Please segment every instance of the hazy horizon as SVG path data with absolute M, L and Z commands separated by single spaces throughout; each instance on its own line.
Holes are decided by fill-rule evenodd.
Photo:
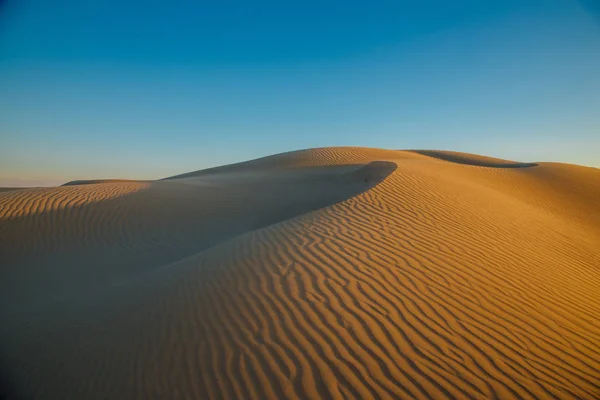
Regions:
M 109 178 L 154 179 L 292 150 L 329 146 L 360 146 L 393 149 L 432 149 L 461 151 L 521 161 L 553 161 L 600 167 L 600 20 L 596 11 L 575 0 L 462 2 L 427 1 L 419 5 L 404 2 L 365 4 L 360 2 L 283 4 L 273 2 L 212 4 L 177 1 L 168 4 L 149 2 L 145 7 L 113 1 L 93 2 L 31 0 L 0 3 L 0 132 L 0 186 L 43 186 L 60 184 L 71 180 Z

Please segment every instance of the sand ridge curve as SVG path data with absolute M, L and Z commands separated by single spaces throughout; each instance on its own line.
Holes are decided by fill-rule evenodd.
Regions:
M 395 164 L 372 162 L 365 165 L 344 165 L 321 168 L 298 168 L 279 179 L 280 174 L 266 173 L 251 177 L 245 172 L 192 180 L 146 182 L 114 181 L 87 183 L 31 191 L 0 194 L 0 256 L 11 266 L 4 273 L 1 285 L 2 297 L 8 299 L 1 308 L 17 310 L 56 300 L 68 299 L 91 290 L 189 256 L 228 238 L 340 201 L 368 189 L 382 180 L 395 168 Z

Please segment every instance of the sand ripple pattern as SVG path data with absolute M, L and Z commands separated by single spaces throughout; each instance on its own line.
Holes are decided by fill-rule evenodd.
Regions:
M 104 201 L 113 199 L 145 189 L 149 186 L 147 183 L 132 181 L 111 185 L 91 185 L 72 187 L 42 188 L 34 189 L 18 190 L 6 192 L 0 192 L 0 220 L 7 220 L 45 212 L 61 210 Z
M 597 219 L 600 171 L 569 166 L 569 179 L 556 178 L 550 188 L 544 182 L 558 167 L 549 163 L 526 169 L 482 168 L 400 153 L 397 157 L 380 158 L 396 163 L 397 169 L 377 186 L 346 201 L 242 235 L 143 277 L 141 281 L 110 289 L 69 307 L 22 320 L 18 325 L 20 336 L 3 333 L 2 338 L 24 354 L 8 353 L 8 358 L 25 370 L 38 398 L 114 398 L 257 399 L 577 399 L 600 399 L 600 235 L 560 202 L 570 198 L 583 213 Z M 577 196 L 565 189 L 572 184 L 586 189 Z M 530 200 L 533 192 L 543 200 Z

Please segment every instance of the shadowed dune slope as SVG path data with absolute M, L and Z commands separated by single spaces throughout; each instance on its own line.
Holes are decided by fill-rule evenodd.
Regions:
M 209 173 L 198 173 L 160 183 L 175 188 L 218 190 L 248 182 L 248 186 L 303 181 L 287 169 L 301 168 L 313 185 L 323 166 L 340 164 L 339 176 L 325 181 L 378 182 L 342 201 L 230 237 L 182 260 L 154 268 L 68 301 L 5 316 L 0 331 L 1 354 L 14 376 L 15 385 L 36 398 L 84 398 L 281 399 L 414 398 L 589 399 L 600 398 L 600 170 L 546 162 L 530 168 L 492 168 L 445 161 L 412 152 L 351 148 L 330 148 L 273 156 L 273 175 L 269 175 L 265 159 L 237 168 L 229 167 Z M 372 161 L 373 174 L 346 164 L 367 164 Z M 122 200 L 156 190 L 150 187 L 118 198 Z M 129 215 L 114 224 L 116 231 L 124 231 Z M 168 227 L 174 232 L 181 222 Z
M 251 177 L 245 171 L 202 180 L 142 182 L 128 181 L 113 181 L 16 192 L 0 193 L 0 257 L 11 266 L 5 270 L 0 281 L 0 298 L 7 299 L 2 305 L 2 309 L 17 310 L 39 303 L 67 299 L 125 278 L 179 260 L 229 238 L 342 200 L 368 189 L 388 175 L 396 167 L 393 163 L 373 162 L 366 165 L 346 165 L 321 168 L 298 168 L 283 176 L 267 172 Z

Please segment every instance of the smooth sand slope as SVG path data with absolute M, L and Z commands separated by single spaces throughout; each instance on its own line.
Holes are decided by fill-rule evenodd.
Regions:
M 394 151 L 356 148 L 329 148 L 292 152 L 153 182 L 110 182 L 0 193 L 0 254 L 3 260 L 0 341 L 1 369 L 13 392 L 43 399 L 147 399 L 492 398 L 600 398 L 600 170 L 555 163 L 524 164 L 459 153 Z

